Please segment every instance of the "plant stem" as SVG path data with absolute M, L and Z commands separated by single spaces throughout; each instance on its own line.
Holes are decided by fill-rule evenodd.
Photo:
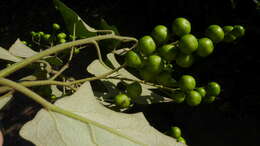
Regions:
M 52 104 L 34 92 L 20 84 L 10 80 L 4 78 L 0 78 L 0 84 L 8 86 L 24 94 L 38 103 L 48 110 L 55 112 L 80 121 L 87 124 L 91 124 L 103 129 L 104 129 L 112 133 L 121 137 L 123 137 L 133 142 L 141 145 L 145 145 L 145 144 L 137 140 L 118 131 L 114 129 L 103 124 L 101 124 L 97 122 L 86 118 L 77 114 L 75 114 L 69 111 Z
M 94 41 L 92 40 L 97 41 L 105 39 L 116 39 L 127 42 L 130 41 L 138 42 L 137 41 L 137 39 L 130 37 L 119 36 L 108 34 L 110 35 L 104 35 L 96 36 L 84 39 L 74 41 L 62 44 L 57 45 L 51 48 L 41 52 L 20 62 L 14 64 L 9 67 L 4 69 L 0 71 L 0 77 L 5 77 L 18 70 L 30 64 L 35 61 L 40 59 L 45 56 L 47 56 L 51 54 L 59 52 L 66 49 L 66 48 L 70 48 L 74 46 L 82 45 L 84 44 L 91 43 Z
M 83 83 L 83 82 L 96 80 L 104 78 L 116 72 L 122 68 L 123 68 L 127 65 L 125 64 L 122 65 L 115 69 L 103 74 L 99 76 L 94 77 L 90 77 L 78 80 L 71 82 L 66 82 L 56 81 L 49 79 L 51 80 L 46 80 L 30 81 L 24 81 L 20 83 L 22 85 L 26 87 L 38 86 L 43 85 L 55 85 L 66 86 L 70 86 L 74 84 Z M 4 87 L 0 87 L 0 93 L 4 93 L 12 89 L 12 88 L 5 86 Z

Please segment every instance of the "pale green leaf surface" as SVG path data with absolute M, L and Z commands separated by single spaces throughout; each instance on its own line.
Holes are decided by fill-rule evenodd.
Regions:
M 13 45 L 9 48 L 9 52 L 15 56 L 26 58 L 30 57 L 37 54 L 39 53 L 35 51 L 30 48 L 21 42 L 20 39 L 17 39 Z
M 14 62 L 18 62 L 22 60 L 23 59 L 18 58 L 13 55 L 8 51 L 5 49 L 1 47 L 0 48 L 0 59 L 5 60 L 11 61 Z
M 125 114 L 113 111 L 105 107 L 99 103 L 94 95 L 89 82 L 85 82 L 72 96 L 62 98 L 55 103 L 58 106 L 96 122 L 111 128 L 119 134 L 115 134 L 115 133 L 99 127 L 93 124 L 86 124 L 54 112 L 51 112 L 44 109 L 40 110 L 32 121 L 30 121 L 23 126 L 20 131 L 21 136 L 26 139 L 33 142 L 37 146 L 139 146 L 143 145 L 156 146 L 186 146 L 183 144 L 177 143 L 176 140 L 161 133 L 154 128 L 150 126 L 142 113 L 132 114 Z M 124 137 L 125 136 L 131 137 L 131 140 Z M 139 144 L 136 143 L 137 140 Z
M 142 92 L 140 97 L 133 99 L 136 103 L 141 104 L 148 104 L 161 102 L 165 102 L 165 101 L 169 102 L 170 100 L 157 94 L 152 92 L 150 89 L 155 89 L 155 87 L 144 84 L 141 84 L 142 88 Z M 87 71 L 92 74 L 96 76 L 98 76 L 108 72 L 112 70 L 105 67 L 97 60 L 95 60 L 87 67 Z M 115 90 L 116 85 L 121 81 L 117 79 L 101 79 L 102 83 L 103 82 L 107 89 L 109 95 L 114 95 L 114 96 L 120 92 L 116 89 Z M 131 79 L 138 80 L 140 80 L 138 78 L 133 75 L 123 68 L 124 69 L 120 69 L 118 72 L 111 75 L 109 76 L 117 76 Z M 119 67 L 120 65 L 117 61 L 114 54 L 112 53 L 110 53 L 106 56 L 115 68 Z

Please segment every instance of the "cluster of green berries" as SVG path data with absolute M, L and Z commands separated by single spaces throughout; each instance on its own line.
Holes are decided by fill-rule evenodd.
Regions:
M 144 63 L 148 60 L 147 62 L 152 59 L 156 60 L 158 65 L 165 60 L 168 64 L 175 63 L 179 66 L 183 68 L 188 68 L 193 64 L 194 60 L 194 55 L 202 57 L 206 57 L 210 55 L 214 50 L 214 45 L 222 41 L 231 42 L 231 38 L 234 42 L 234 40 L 244 35 L 245 29 L 241 25 L 229 26 L 224 26 L 223 29 L 217 25 L 210 25 L 206 30 L 205 35 L 206 36 L 198 39 L 191 33 L 191 23 L 187 19 L 183 18 L 178 18 L 173 21 L 172 27 L 172 34 L 166 26 L 162 25 L 157 25 L 152 31 L 151 35 L 145 35 L 139 40 L 138 49 L 137 51 L 133 51 L 127 55 L 127 61 L 131 67 L 139 68 L 145 66 Z M 170 36 L 174 36 L 178 36 L 179 40 L 175 40 L 175 43 L 172 43 L 172 40 Z M 159 72 L 159 65 L 158 67 L 151 70 Z
M 176 126 L 174 126 L 170 128 L 167 132 L 168 135 L 177 139 L 177 141 L 182 143 L 186 144 L 186 140 L 181 136 L 182 133 L 180 128 Z
M 209 82 L 207 86 L 205 87 L 196 87 L 196 81 L 194 77 L 190 75 L 182 75 L 178 82 L 178 83 L 179 88 L 180 86 L 181 92 L 172 94 L 172 97 L 176 103 L 181 103 L 186 100 L 186 103 L 191 106 L 198 106 L 202 101 L 206 103 L 212 103 L 220 93 L 221 92 L 221 88 L 219 84 L 216 82 Z
M 46 43 L 49 44 L 54 45 L 58 44 L 65 43 L 69 40 L 70 41 L 76 40 L 76 36 L 72 35 L 69 35 L 61 31 L 61 28 L 59 24 L 55 23 L 53 23 L 52 26 L 52 33 L 46 33 L 42 31 L 37 32 L 33 31 L 31 33 L 32 38 L 33 42 L 33 43 L 37 42 L 37 45 L 46 45 Z M 30 47 L 34 46 L 33 45 L 26 42 L 27 41 L 22 41 L 22 43 Z M 74 51 L 75 54 L 77 54 L 81 51 L 77 48 L 75 48 Z
M 125 108 L 129 107 L 131 103 L 131 99 L 134 99 L 141 95 L 142 91 L 142 88 L 139 82 L 132 82 L 134 83 L 127 84 L 126 87 L 126 93 L 122 93 L 117 95 L 116 97 L 115 95 L 114 102 L 117 106 L 121 108 Z

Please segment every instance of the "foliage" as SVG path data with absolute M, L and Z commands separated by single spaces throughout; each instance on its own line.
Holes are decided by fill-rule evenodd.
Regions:
M 56 23 L 52 25 L 53 33 L 31 31 L 32 39 L 29 43 L 19 39 L 7 50 L 0 47 L 0 59 L 5 61 L 7 67 L 0 71 L 0 94 L 0 108 L 2 108 L 12 100 L 15 91 L 19 91 L 43 106 L 34 119 L 25 124 L 20 131 L 21 136 L 39 146 L 64 145 L 148 145 L 161 145 L 186 145 L 185 139 L 180 134 L 169 134 L 172 138 L 160 132 L 149 125 L 142 113 L 132 114 L 121 113 L 131 108 L 135 104 L 144 105 L 156 103 L 172 102 L 179 103 L 185 102 L 191 106 L 197 106 L 203 103 L 212 103 L 220 95 L 221 87 L 217 82 L 211 82 L 205 86 L 198 86 L 196 82 L 197 78 L 190 75 L 182 75 L 178 80 L 173 74 L 177 71 L 172 67 L 188 68 L 194 64 L 197 57 L 207 57 L 212 53 L 217 43 L 222 42 L 232 42 L 243 36 L 245 32 L 244 28 L 240 25 L 221 27 L 217 25 L 210 25 L 203 38 L 198 39 L 191 33 L 191 24 L 187 19 L 179 17 L 173 21 L 172 30 L 163 25 L 158 25 L 152 30 L 151 35 L 145 35 L 138 40 L 132 37 L 121 36 L 115 26 L 111 26 L 104 20 L 100 20 L 100 29 L 93 28 L 83 21 L 78 15 L 59 0 L 53 0 L 55 6 L 60 12 L 65 22 L 68 34 L 62 31 L 62 26 Z M 98 59 L 94 60 L 87 66 L 86 71 L 92 75 L 81 79 L 65 74 L 65 70 L 70 70 L 71 61 L 80 53 L 92 45 L 96 50 Z M 24 68 L 31 69 L 32 73 L 16 81 L 5 78 L 15 72 Z M 90 83 L 98 79 L 103 88 L 93 90 Z M 108 47 L 110 52 L 104 55 L 107 50 L 101 50 Z

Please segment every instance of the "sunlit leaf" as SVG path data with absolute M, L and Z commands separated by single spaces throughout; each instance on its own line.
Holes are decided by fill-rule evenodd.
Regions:
M 60 114 L 43 109 L 38 112 L 34 119 L 23 126 L 20 131 L 20 135 L 24 138 L 32 142 L 37 146 L 97 146 L 95 145 L 102 146 L 186 146 L 181 143 L 177 143 L 175 139 L 167 136 L 161 133 L 151 126 L 149 124 L 142 113 L 132 114 L 125 114 L 113 111 L 105 107 L 97 101 L 95 96 L 94 96 L 89 82 L 85 82 L 73 95 L 58 100 L 55 104 L 60 107 L 82 116 L 97 123 L 87 124 Z M 99 124 L 109 128 L 107 129 L 98 125 Z
M 17 39 L 13 45 L 9 48 L 9 52 L 15 56 L 21 57 L 25 58 L 30 57 L 39 53 L 35 51 L 30 48 L 20 41 L 20 39 Z
M 11 61 L 14 62 L 18 62 L 22 60 L 22 59 L 17 57 L 13 55 L 8 51 L 5 49 L 1 47 L 0 48 L 0 59 L 5 60 Z

